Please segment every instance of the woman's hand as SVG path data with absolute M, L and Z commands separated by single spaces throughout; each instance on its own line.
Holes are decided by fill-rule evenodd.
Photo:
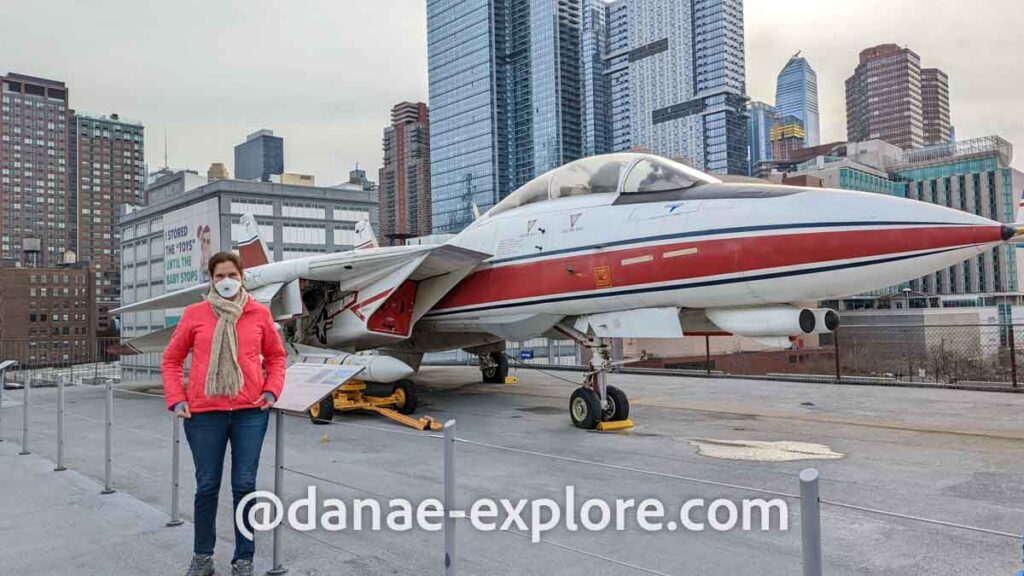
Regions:
M 264 392 L 258 400 L 254 403 L 261 408 L 260 409 L 265 411 L 273 407 L 276 401 L 276 397 L 270 392 Z
M 187 402 L 181 402 L 176 406 L 175 415 L 179 418 L 186 419 L 190 419 L 192 415 L 189 407 Z

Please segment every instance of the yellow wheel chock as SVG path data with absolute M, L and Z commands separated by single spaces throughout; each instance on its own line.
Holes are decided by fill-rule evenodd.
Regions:
M 597 424 L 597 431 L 615 431 L 619 430 L 630 429 L 634 427 L 634 424 L 632 420 L 627 418 L 628 419 L 617 421 L 602 421 Z

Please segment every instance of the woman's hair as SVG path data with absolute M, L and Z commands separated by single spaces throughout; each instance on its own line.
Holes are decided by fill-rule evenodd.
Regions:
M 229 262 L 235 266 L 240 274 L 244 274 L 244 264 L 242 259 L 237 255 L 231 252 L 218 252 L 211 257 L 208 264 L 208 271 L 211 278 L 214 276 L 214 271 L 217 265 L 222 263 Z

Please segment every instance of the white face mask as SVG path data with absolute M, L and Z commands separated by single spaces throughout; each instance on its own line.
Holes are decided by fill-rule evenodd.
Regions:
M 238 293 L 241 287 L 241 281 L 231 278 L 224 278 L 216 283 L 214 286 L 217 292 L 223 297 L 229 299 L 234 298 Z

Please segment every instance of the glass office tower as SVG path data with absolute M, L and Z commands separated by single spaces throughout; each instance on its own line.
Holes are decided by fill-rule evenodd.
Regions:
M 503 155 L 498 153 L 498 144 L 504 132 L 501 103 L 494 97 L 500 79 L 496 75 L 494 41 L 504 37 L 503 22 L 496 20 L 491 0 L 431 0 L 427 2 L 428 20 L 428 59 L 429 67 L 432 227 L 435 232 L 456 232 L 471 222 L 471 205 L 489 206 L 508 192 L 500 187 L 500 182 L 507 179 L 507 164 Z
M 427 7 L 430 105 L 432 225 L 434 233 L 456 233 L 470 223 L 473 203 L 483 212 L 520 185 L 541 173 L 582 156 L 581 66 L 580 49 L 580 0 L 428 0 Z
M 749 157 L 752 175 L 756 172 L 758 163 L 772 160 L 771 132 L 776 112 L 774 107 L 766 103 L 758 101 L 750 101 L 749 106 L 748 139 L 750 152 Z
M 794 116 L 802 121 L 806 132 L 804 143 L 805 147 L 817 146 L 820 142 L 820 127 L 817 82 L 817 75 L 806 59 L 800 56 L 799 52 L 790 58 L 778 76 L 775 109 L 780 116 Z
M 743 0 L 620 0 L 609 5 L 608 17 L 610 51 L 607 57 L 611 79 L 613 149 L 643 148 L 664 156 L 676 158 L 712 173 L 748 174 L 748 117 L 746 107 L 743 20 Z
M 607 66 L 603 58 L 608 52 L 607 6 L 605 0 L 584 0 L 582 20 L 581 47 L 581 56 L 583 91 L 581 100 L 583 111 L 583 155 L 588 156 L 607 153 L 612 150 L 610 91 L 609 77 L 606 73 Z

